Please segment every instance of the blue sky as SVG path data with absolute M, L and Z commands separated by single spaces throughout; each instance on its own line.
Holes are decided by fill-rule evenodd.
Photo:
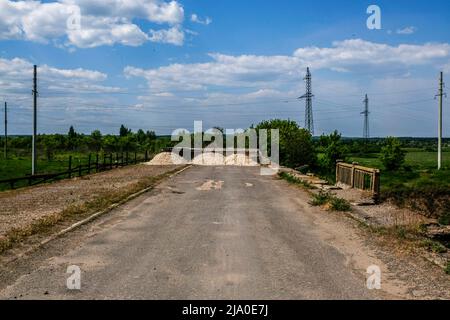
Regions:
M 362 136 L 362 115 L 364 94 L 369 93 L 371 115 L 370 124 L 371 136 L 435 136 L 437 119 L 437 80 L 439 71 L 450 72 L 450 3 L 446 1 L 269 1 L 191 0 L 187 1 L 139 0 L 92 0 L 18 1 L 0 0 L 0 101 L 9 101 L 10 134 L 29 134 L 31 130 L 31 80 L 33 63 L 39 65 L 39 133 L 66 133 L 70 124 L 84 134 L 98 128 L 105 133 L 116 133 L 122 123 L 136 130 L 140 128 L 154 130 L 159 134 L 168 134 L 178 128 L 192 129 L 194 120 L 204 120 L 204 127 L 245 128 L 264 119 L 277 118 L 291 118 L 304 125 L 304 102 L 295 99 L 304 93 L 303 77 L 307 66 L 311 68 L 313 78 L 315 131 L 316 135 L 338 130 L 347 136 Z M 377 4 L 381 10 L 381 30 L 369 30 L 366 25 L 368 5 Z M 449 137 L 449 101 L 444 100 L 444 134 Z

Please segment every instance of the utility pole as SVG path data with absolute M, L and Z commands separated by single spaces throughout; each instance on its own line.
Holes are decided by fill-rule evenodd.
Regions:
M 443 72 L 440 72 L 439 91 L 438 95 L 436 96 L 439 96 L 439 110 L 438 131 L 438 170 L 440 170 L 442 166 L 442 137 L 443 119 L 442 121 L 443 113 L 443 96 L 445 95 L 444 91 Z
M 305 128 L 312 134 L 310 135 L 314 135 L 313 111 L 312 106 L 312 99 L 314 96 L 312 93 L 312 78 L 309 67 L 308 66 L 306 75 L 304 79 L 306 83 L 306 93 L 302 96 L 298 98 L 301 99 L 305 99 L 306 103 L 305 110 Z
M 4 111 L 4 134 L 5 138 L 4 145 L 4 158 L 6 161 L 7 157 L 7 145 L 8 139 L 7 122 L 7 103 L 5 100 Z
M 363 137 L 366 141 L 370 138 L 369 123 L 369 113 L 370 115 L 369 108 L 369 101 L 367 93 L 365 96 L 364 102 L 363 100 L 365 106 L 365 110 L 362 112 L 360 113 L 364 115 L 364 126 Z
M 32 146 L 32 175 L 36 174 L 37 165 L 36 142 L 37 144 L 36 138 L 37 140 L 37 97 L 38 93 L 37 88 L 37 67 L 38 66 L 34 65 L 33 87 L 33 92 L 32 90 L 33 96 L 33 125 Z

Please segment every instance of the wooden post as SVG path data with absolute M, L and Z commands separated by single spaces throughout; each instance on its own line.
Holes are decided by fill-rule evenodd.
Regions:
M 145 162 L 148 162 L 148 150 L 146 150 L 145 153 Z
M 113 166 L 113 156 L 111 152 L 110 154 L 110 170 L 112 170 Z
M 134 164 L 137 164 L 137 152 L 135 152 L 134 155 Z
M 71 179 L 72 169 L 72 157 L 70 154 L 69 159 L 68 174 L 68 178 Z
M 97 152 L 96 157 L 96 171 L 98 174 L 99 170 L 99 156 Z
M 355 175 L 355 164 L 352 164 L 351 173 L 351 187 L 354 188 L 355 184 L 355 179 L 354 181 Z
M 103 157 L 103 163 L 102 170 L 105 170 L 106 168 L 106 156 L 104 152 Z
M 116 153 L 116 164 L 115 165 L 117 169 L 119 165 L 119 156 L 117 152 Z
M 380 197 L 380 172 L 379 170 L 375 170 L 372 177 L 373 181 L 373 190 L 372 188 L 373 196 L 375 202 L 378 202 Z
M 91 154 L 89 154 L 88 157 L 88 174 L 90 174 L 91 168 Z
M 83 176 L 82 175 L 82 167 L 81 160 L 82 159 L 78 158 L 78 169 L 79 177 Z
M 124 154 L 122 151 L 121 156 L 121 165 L 123 168 L 124 164 Z
M 128 165 L 129 154 L 127 150 L 126 155 L 125 165 Z

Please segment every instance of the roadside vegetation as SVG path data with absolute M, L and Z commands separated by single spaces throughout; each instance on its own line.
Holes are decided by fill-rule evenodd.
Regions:
M 99 130 L 95 130 L 89 135 L 77 133 L 72 126 L 66 135 L 58 134 L 46 134 L 38 135 L 37 140 L 38 162 L 37 170 L 39 174 L 55 173 L 67 170 L 69 161 L 69 157 L 72 157 L 73 166 L 84 165 L 88 164 L 88 157 L 90 153 L 93 160 L 98 153 L 100 158 L 105 154 L 126 153 L 130 153 L 130 161 L 134 158 L 135 151 L 141 159 L 145 152 L 152 154 L 157 153 L 162 149 L 171 146 L 170 137 L 157 137 L 153 131 L 147 131 L 139 130 L 135 133 L 129 129 L 122 125 L 118 135 L 103 135 Z M 4 153 L 0 152 L 0 180 L 26 176 L 31 173 L 31 136 L 11 136 L 8 140 L 8 156 L 5 160 Z M 3 150 L 4 142 L 4 138 L 0 138 L 1 152 Z M 9 187 L 0 185 L 0 190 Z

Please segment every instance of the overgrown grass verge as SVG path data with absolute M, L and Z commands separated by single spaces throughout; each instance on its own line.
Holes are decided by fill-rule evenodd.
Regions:
M 296 178 L 290 174 L 285 172 L 281 172 L 277 175 L 279 175 L 279 177 L 285 180 L 290 183 L 298 185 L 304 188 L 309 190 L 316 189 L 316 187 L 315 187 L 308 182 L 300 179 Z
M 351 211 L 352 210 L 351 205 L 347 200 L 340 198 L 336 197 L 329 192 L 327 192 L 322 190 L 318 192 L 320 193 L 314 194 L 312 195 L 312 199 L 309 203 L 313 206 L 326 206 L 328 210 L 334 211 L 347 212 Z
M 142 190 L 153 186 L 165 178 L 181 169 L 177 168 L 161 175 L 143 178 L 136 183 L 120 190 L 113 192 L 106 192 L 101 194 L 93 200 L 84 203 L 80 205 L 71 205 L 65 208 L 60 212 L 40 218 L 31 224 L 23 228 L 17 229 L 12 229 L 3 236 L 0 240 L 0 254 L 1 254 L 11 249 L 16 245 L 35 235 L 45 235 L 52 234 L 58 226 L 64 222 L 75 222 L 87 217 L 99 211 L 107 209 L 114 204 L 120 203 L 132 195 Z

